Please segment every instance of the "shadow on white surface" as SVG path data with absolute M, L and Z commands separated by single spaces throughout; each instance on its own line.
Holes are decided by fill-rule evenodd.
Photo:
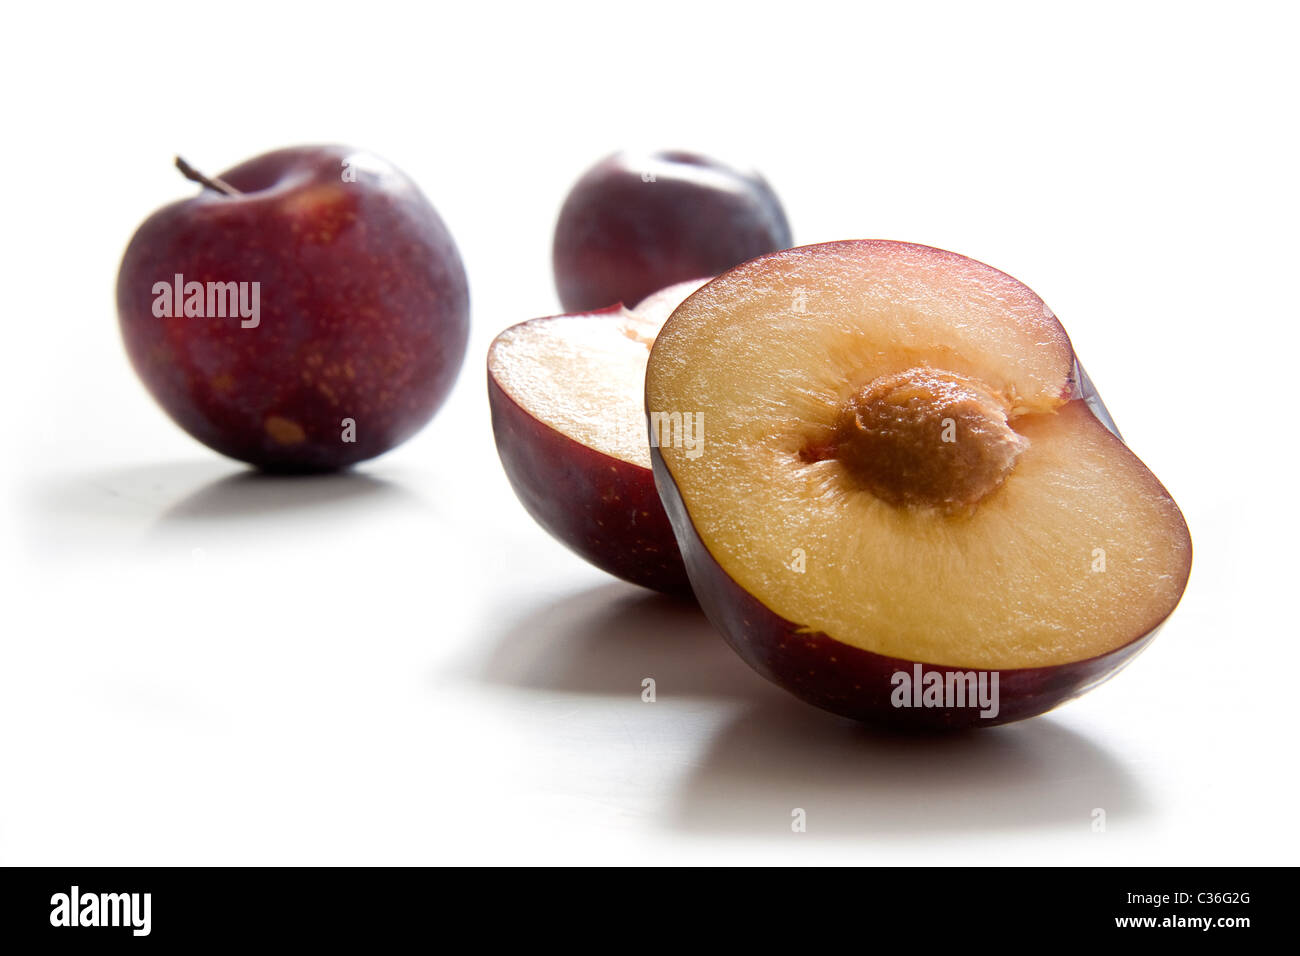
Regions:
M 196 490 L 245 471 L 233 462 L 213 458 L 199 461 L 163 462 L 146 465 L 61 474 L 41 480 L 29 497 L 29 506 L 37 518 L 53 518 L 89 516 L 104 518 L 132 513 L 157 515 L 172 504 Z
M 561 599 L 528 616 L 502 636 L 482 669 L 481 678 L 490 683 L 529 689 L 627 697 L 640 696 L 642 679 L 652 676 L 660 697 L 710 697 L 727 698 L 765 696 L 769 686 L 731 652 L 695 604 L 672 599 L 620 582 L 613 582 Z
M 204 485 L 169 507 L 159 517 L 159 525 L 178 522 L 285 516 L 363 503 L 368 506 L 405 498 L 407 493 L 400 486 L 366 473 L 349 471 L 307 475 L 274 475 L 251 470 L 243 470 Z
M 218 542 L 236 549 L 263 546 L 269 532 L 293 529 L 293 538 L 328 536 L 345 519 L 368 517 L 380 511 L 398 512 L 415 497 L 401 485 L 359 471 L 307 476 L 272 476 L 215 457 L 212 461 L 174 462 L 50 476 L 29 489 L 25 496 L 21 527 L 29 553 L 57 560 L 83 561 L 145 554 L 172 556 L 178 547 L 192 548 Z
M 42 482 L 28 498 L 29 511 L 36 520 L 86 517 L 101 520 L 144 518 L 161 522 L 227 518 L 303 511 L 357 500 L 404 494 L 399 486 L 364 472 L 352 471 L 314 475 L 269 475 L 216 457 L 210 461 L 169 462 L 61 476 Z
M 790 836 L 794 808 L 806 811 L 807 831 L 796 838 L 912 838 L 926 834 L 950 836 L 1053 826 L 1091 839 L 1094 807 L 1104 809 L 1109 826 L 1127 824 L 1150 810 L 1140 783 L 1129 770 L 1090 739 L 1045 716 L 1000 728 L 940 736 L 915 736 L 881 733 L 823 713 L 790 697 L 758 702 L 718 733 L 685 783 L 666 822 L 674 829 L 702 834 Z
M 716 700 L 728 715 L 671 789 L 662 820 L 670 829 L 697 835 L 791 837 L 792 810 L 807 811 L 808 831 L 797 838 L 906 839 L 928 834 L 951 837 L 1051 827 L 1092 839 L 1093 809 L 1103 808 L 1111 825 L 1127 824 L 1151 811 L 1140 782 L 1127 767 L 1092 740 L 1049 716 L 1001 727 L 949 735 L 905 735 L 879 731 L 824 713 L 790 696 L 751 671 L 723 642 L 698 608 L 615 582 L 547 604 L 507 631 L 489 655 L 479 677 L 490 683 L 531 690 L 631 698 L 645 676 L 655 677 L 659 699 Z

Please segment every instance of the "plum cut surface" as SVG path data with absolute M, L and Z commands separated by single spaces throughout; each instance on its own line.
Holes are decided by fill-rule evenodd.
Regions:
M 697 278 L 662 289 L 630 309 L 620 305 L 592 312 L 553 316 L 522 322 L 502 332 L 491 345 L 488 362 L 492 378 L 505 394 L 546 425 L 597 452 L 649 470 L 651 464 L 643 408 L 644 384 L 647 360 L 657 334 L 674 307 L 706 281 Z
M 992 671 L 1049 668 L 1104 658 L 1149 635 L 1178 604 L 1190 570 L 1191 544 L 1183 518 L 1164 487 L 1078 395 L 1077 364 L 1067 335 L 1049 308 L 1027 287 L 996 269 L 952 253 L 906 243 L 855 241 L 792 249 L 750 261 L 702 288 L 678 307 L 657 338 L 646 381 L 647 412 L 700 412 L 706 425 L 702 456 L 671 445 L 654 450 L 661 490 L 671 510 L 680 503 L 678 539 L 685 553 L 697 537 L 700 562 L 686 558 L 700 599 L 715 620 L 735 616 L 700 592 L 719 590 L 702 579 L 719 574 L 791 627 L 789 634 L 895 660 Z M 722 627 L 734 647 L 753 624 L 752 612 Z M 833 670 L 834 651 L 817 659 Z M 790 672 L 773 678 L 790 686 Z
M 521 323 L 500 334 L 492 346 L 489 361 L 495 381 L 511 399 L 524 406 L 541 422 L 600 453 L 649 469 L 650 460 L 640 401 L 649 351 L 660 324 L 620 306 L 598 312 L 558 316 Z

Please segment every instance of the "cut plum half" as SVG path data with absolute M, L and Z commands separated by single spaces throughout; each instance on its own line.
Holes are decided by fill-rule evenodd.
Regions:
M 503 467 L 521 503 L 542 527 L 591 563 L 630 582 L 670 594 L 689 596 L 691 590 L 674 536 L 654 486 L 643 407 L 646 363 L 655 338 L 672 309 L 707 280 L 701 279 L 670 286 L 630 309 L 620 305 L 594 312 L 561 315 L 529 320 L 505 330 L 493 342 L 488 353 L 488 388 L 494 435 Z
M 861 720 L 924 727 L 988 726 L 1041 713 L 1112 674 L 1143 646 L 1179 602 L 1190 570 L 1191 543 L 1182 514 L 1161 484 L 1120 439 L 1077 362 L 1065 331 L 1041 299 L 1018 281 L 982 263 L 939 249 L 887 241 L 852 241 L 797 248 L 751 260 L 701 288 L 677 308 L 656 339 L 646 378 L 646 408 L 654 422 L 688 414 L 703 422 L 701 449 L 661 434 L 652 453 L 656 478 L 699 601 L 734 649 L 756 670 L 817 706 Z M 969 693 L 978 679 L 1000 700 L 970 707 Z

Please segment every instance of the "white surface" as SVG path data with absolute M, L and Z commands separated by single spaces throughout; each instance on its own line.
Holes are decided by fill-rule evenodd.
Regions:
M 1095 4 L 1066 15 L 1039 5 L 736 5 L 730 15 L 701 4 L 459 6 L 455 12 L 372 3 L 287 10 L 266 3 L 7 12 L 5 34 L 5 482 L 0 700 L 0 862 L 38 864 L 678 861 L 1167 863 L 1296 862 L 1295 399 L 1297 220 L 1295 7 Z M 1025 280 L 1060 314 L 1126 437 L 1183 506 L 1197 548 L 1187 597 L 1155 644 L 1115 681 L 1047 717 L 969 738 L 920 744 L 883 739 L 804 706 L 747 671 L 702 621 L 588 568 L 530 522 L 496 461 L 485 400 L 484 357 L 490 337 L 510 323 L 557 310 L 549 272 L 551 226 L 567 187 L 591 161 L 622 144 L 685 146 L 754 162 L 783 196 L 799 242 L 875 236 L 926 242 L 983 259 Z M 352 474 L 308 483 L 260 480 L 189 440 L 153 404 L 124 361 L 112 300 L 118 259 L 134 227 L 159 204 L 193 192 L 169 166 L 175 151 L 212 172 L 281 144 L 346 141 L 386 155 L 420 182 L 457 237 L 473 286 L 472 348 L 451 401 L 417 439 Z M 641 677 L 657 678 L 658 703 L 640 702 Z M 1108 832 L 1091 832 L 1091 808 L 1108 810 Z M 793 807 L 807 810 L 808 833 L 790 832 Z

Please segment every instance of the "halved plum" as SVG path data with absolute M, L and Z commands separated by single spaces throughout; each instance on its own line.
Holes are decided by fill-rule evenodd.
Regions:
M 930 247 L 886 241 L 850 241 L 790 249 L 752 260 L 705 285 L 677 308 L 656 339 L 647 371 L 646 408 L 655 421 L 690 412 L 705 423 L 703 454 L 661 433 L 652 453 L 655 476 L 697 597 L 732 647 L 758 672 L 815 705 L 859 720 L 911 727 L 988 726 L 1038 714 L 1100 683 L 1142 648 L 1180 600 L 1190 571 L 1191 543 L 1183 516 L 1161 484 L 1121 441 L 1076 360 L 1067 334 L 1042 300 L 1018 281 L 982 263 Z
M 643 409 L 645 366 L 655 336 L 672 309 L 706 280 L 694 280 L 659 291 L 630 310 L 620 305 L 598 311 L 533 319 L 508 328 L 493 341 L 488 354 L 488 388 L 494 434 L 501 461 L 514 490 L 532 517 L 556 538 L 596 566 L 633 583 L 671 594 L 690 595 L 690 588 L 674 536 L 654 486 Z

